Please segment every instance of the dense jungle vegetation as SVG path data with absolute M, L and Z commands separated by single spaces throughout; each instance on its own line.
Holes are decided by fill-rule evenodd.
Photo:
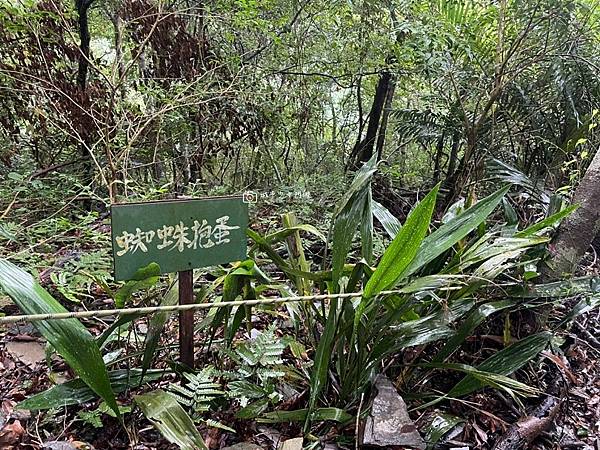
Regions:
M 348 449 L 364 447 L 434 449 L 600 449 L 600 262 L 600 3 L 594 0 L 15 0 L 0 0 L 0 449 Z M 171 312 L 8 322 L 13 315 L 175 305 L 180 297 L 176 274 L 162 273 L 157 263 L 140 268 L 129 282 L 114 280 L 110 205 L 124 203 L 240 194 L 249 205 L 247 259 L 193 271 L 194 301 L 209 306 L 194 313 L 194 368 L 181 362 L 178 346 L 178 314 Z M 264 302 L 260 300 L 317 295 L 310 301 Z M 218 307 L 218 302 L 258 301 Z

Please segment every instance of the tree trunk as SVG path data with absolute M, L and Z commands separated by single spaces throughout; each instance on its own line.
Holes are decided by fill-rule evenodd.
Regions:
M 436 184 L 439 182 L 441 171 L 441 159 L 443 152 L 445 136 L 445 132 L 443 132 L 438 139 L 436 146 L 436 152 L 434 162 L 433 179 L 433 183 Z
M 382 115 L 381 122 L 378 133 L 376 149 L 378 156 L 378 160 L 382 159 L 383 150 L 386 134 L 389 117 L 392 110 L 392 106 L 395 89 L 395 81 L 393 77 L 391 77 L 388 87 L 387 91 L 383 110 Z
M 78 14 L 78 22 L 80 42 L 80 51 L 77 78 L 77 83 L 80 90 L 80 103 L 83 109 L 86 107 L 87 94 L 86 90 L 88 69 L 89 65 L 90 43 L 90 36 L 88 20 L 88 12 L 93 0 L 76 0 L 75 4 Z M 93 177 L 92 168 L 92 159 L 89 153 L 90 141 L 90 131 L 85 125 L 81 131 L 82 140 L 79 150 L 81 158 L 83 162 L 83 182 L 85 184 L 91 181 Z M 91 200 L 84 200 L 84 208 L 91 211 Z
M 443 183 L 444 188 L 449 191 L 449 192 L 453 190 L 453 185 L 456 181 L 457 174 L 460 169 L 457 169 L 458 155 L 460 148 L 460 139 L 461 137 L 458 131 L 454 131 L 452 138 L 451 148 L 448 160 L 448 165 L 444 182 Z
M 78 19 L 80 43 L 80 51 L 81 53 L 79 59 L 77 82 L 83 92 L 84 90 L 85 92 L 89 62 L 88 63 L 90 48 L 90 37 L 88 19 L 88 12 L 93 0 L 76 0 L 76 7 L 78 14 Z
M 351 168 L 356 168 L 360 166 L 362 162 L 370 160 L 373 155 L 373 152 L 384 106 L 390 85 L 392 74 L 387 71 L 383 71 L 379 78 L 369 115 L 369 121 L 365 138 L 356 144 L 352 151 L 349 163 Z
M 120 10 L 117 8 L 113 15 L 111 15 L 111 20 L 113 25 L 114 31 L 115 58 L 117 79 L 121 82 L 125 75 L 125 69 L 123 57 L 123 21 L 120 15 Z M 125 97 L 125 90 L 124 83 L 119 89 L 121 98 Z
M 560 278 L 573 272 L 581 259 L 589 249 L 592 242 L 600 231 L 600 150 L 598 150 L 574 194 L 573 203 L 579 204 L 579 208 L 570 215 L 561 225 L 551 245 L 551 256 L 544 274 L 549 278 Z

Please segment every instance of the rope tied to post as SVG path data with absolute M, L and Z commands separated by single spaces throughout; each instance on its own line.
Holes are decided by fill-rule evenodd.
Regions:
M 162 312 L 192 311 L 215 308 L 239 306 L 250 306 L 266 304 L 279 304 L 291 302 L 316 302 L 331 299 L 340 299 L 357 298 L 363 296 L 363 292 L 357 292 L 353 293 L 327 294 L 320 294 L 305 296 L 278 297 L 250 300 L 229 301 L 225 302 L 189 304 L 166 306 L 155 306 L 131 308 L 79 311 L 75 312 L 19 315 L 0 317 L 0 325 L 12 323 L 41 321 L 48 320 L 60 320 L 76 318 L 98 318 L 115 316 L 138 315 L 147 315 Z M 381 291 L 378 295 L 387 295 L 404 293 L 400 290 Z

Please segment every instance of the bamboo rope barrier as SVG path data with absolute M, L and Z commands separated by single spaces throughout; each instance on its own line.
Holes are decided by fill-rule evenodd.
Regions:
M 0 325 L 12 323 L 41 321 L 50 320 L 59 320 L 79 318 L 97 318 L 114 316 L 139 315 L 145 315 L 162 312 L 191 311 L 215 308 L 239 306 L 250 306 L 266 304 L 278 304 L 292 302 L 315 302 L 330 299 L 342 299 L 362 297 L 363 292 L 356 292 L 354 293 L 328 294 L 321 294 L 305 296 L 296 296 L 222 302 L 178 305 L 112 309 L 82 311 L 74 312 L 19 315 L 0 317 Z M 378 295 L 388 295 L 401 293 L 404 291 L 398 290 L 381 291 Z

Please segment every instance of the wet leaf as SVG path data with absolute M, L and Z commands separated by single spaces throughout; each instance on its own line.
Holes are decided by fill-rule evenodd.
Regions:
M 306 420 L 308 416 L 308 409 L 299 409 L 301 410 L 287 411 L 276 411 L 264 414 L 264 415 L 256 421 L 260 422 L 267 423 L 292 422 L 301 422 Z M 352 420 L 352 416 L 343 410 L 331 407 L 329 408 L 320 408 L 315 410 L 311 416 L 311 420 L 316 421 L 320 421 L 329 420 L 341 423 L 345 423 Z
M 485 220 L 488 215 L 496 208 L 510 188 L 510 186 L 506 186 L 480 201 L 450 220 L 428 236 L 422 241 L 417 254 L 405 272 L 405 276 L 408 276 L 415 272 L 441 255 L 466 236 Z
M 537 395 L 541 393 L 537 388 L 529 386 L 505 375 L 500 373 L 483 370 L 464 364 L 452 363 L 432 363 L 422 365 L 428 367 L 455 370 L 468 374 L 467 377 L 478 382 L 479 386 L 475 390 L 485 386 L 503 390 L 512 396 L 519 395 L 528 397 Z M 462 392 L 458 389 L 452 389 L 448 394 L 449 397 L 455 397 L 465 395 L 473 391 Z
M 372 201 L 372 212 L 375 217 L 381 224 L 390 237 L 394 239 L 402 227 L 402 225 L 398 219 L 390 213 L 390 211 L 382 205 L 376 201 Z
M 433 449 L 442 437 L 460 423 L 465 422 L 465 420 L 459 417 L 450 414 L 440 413 L 435 416 L 429 426 L 424 430 L 425 434 L 425 440 L 427 444 L 427 449 Z
M 131 280 L 127 281 L 115 294 L 115 303 L 118 308 L 123 308 L 135 293 L 144 290 L 149 289 L 155 285 L 158 282 L 160 274 L 160 269 L 159 265 L 153 262 L 148 265 L 148 266 L 138 269 Z
M 172 312 L 158 312 L 151 316 L 147 332 L 144 343 L 144 354 L 142 360 L 142 370 L 145 371 L 149 369 L 154 358 L 160 337 L 162 335 L 163 329 Z M 159 306 L 172 306 L 178 304 L 179 298 L 179 289 L 177 281 L 173 281 L 161 301 Z
M 256 401 L 249 404 L 243 408 L 236 414 L 236 418 L 245 419 L 252 419 L 257 417 L 261 414 L 268 408 L 269 404 L 269 398 L 265 397 L 261 399 Z
M 36 328 L 66 361 L 76 374 L 119 415 L 117 404 L 109 381 L 106 367 L 104 363 L 97 343 L 94 338 L 78 320 L 74 319 L 37 321 L 33 323 Z M 34 280 L 32 276 L 8 261 L 0 259 L 0 286 L 13 300 L 25 314 L 67 313 L 68 311 Z
M 329 311 L 324 331 L 318 344 L 315 356 L 313 369 L 311 370 L 310 385 L 309 410 L 314 411 L 320 394 L 327 381 L 327 373 L 332 354 L 337 325 L 337 317 L 338 299 L 331 299 Z M 307 420 L 305 424 L 306 429 L 309 424 L 309 416 L 307 416 Z
M 304 231 L 314 235 L 324 242 L 326 242 L 326 236 L 322 233 L 315 227 L 311 225 L 302 224 L 291 226 L 267 235 L 265 237 L 266 242 L 271 245 L 281 241 L 298 231 Z
M 496 312 L 504 309 L 514 304 L 514 302 L 508 301 L 497 301 L 499 302 L 486 303 L 479 306 L 469 315 L 456 332 L 446 343 L 444 347 L 438 353 L 433 360 L 433 362 L 441 362 L 449 356 L 472 334 L 476 327 L 480 325 L 487 317 Z
M 142 410 L 144 414 L 163 435 L 168 441 L 177 445 L 184 450 L 209 450 L 204 442 L 193 421 L 172 395 L 159 389 L 142 395 L 135 396 L 134 400 Z
M 428 229 L 435 204 L 439 186 L 438 184 L 411 212 L 408 216 L 403 227 L 385 251 L 377 268 L 369 280 L 364 290 L 364 298 L 369 298 L 384 290 L 391 288 L 406 275 L 406 270 L 413 260 Z
M 37 394 L 21 402 L 16 406 L 20 409 L 33 410 L 42 410 L 54 408 L 58 408 L 70 405 L 79 404 L 94 400 L 98 396 L 79 378 L 52 387 L 45 391 Z M 149 371 L 142 377 L 142 371 L 139 369 L 121 369 L 108 372 L 108 377 L 113 390 L 117 394 L 125 391 L 126 389 L 139 386 L 141 383 L 154 381 L 159 379 L 165 374 L 165 370 L 153 370 Z
M 515 234 L 515 237 L 525 237 L 537 234 L 537 232 L 549 227 L 553 226 L 569 215 L 578 208 L 579 205 L 572 205 L 548 217 L 541 221 L 536 223 L 525 229 Z
M 519 369 L 538 355 L 548 344 L 552 338 L 552 333 L 548 332 L 541 332 L 525 338 L 499 351 L 487 359 L 476 368 L 478 371 L 507 376 Z M 483 387 L 484 383 L 479 379 L 471 375 L 468 375 L 454 386 L 448 394 L 449 396 L 454 397 L 463 396 Z
M 363 254 L 368 253 L 365 259 L 369 260 L 370 246 L 369 230 L 372 230 L 371 195 L 370 181 L 377 168 L 377 155 L 375 155 L 359 169 L 351 185 L 337 205 L 333 215 L 332 229 L 332 278 L 334 287 L 337 292 L 337 285 L 340 278 L 357 228 L 361 225 L 361 236 L 363 240 Z M 364 224 L 366 215 L 368 215 L 368 223 Z

